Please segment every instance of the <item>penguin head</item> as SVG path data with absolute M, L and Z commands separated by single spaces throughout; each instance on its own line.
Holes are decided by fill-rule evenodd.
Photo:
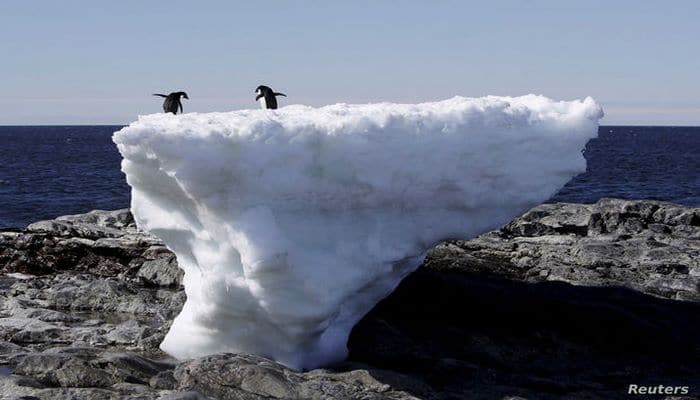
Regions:
M 264 85 L 261 85 L 257 87 L 255 93 L 259 95 L 263 95 L 266 91 L 267 92 L 272 90 L 268 87 Z
M 189 100 L 189 99 L 188 95 L 184 92 L 177 92 L 177 93 L 179 96 Z

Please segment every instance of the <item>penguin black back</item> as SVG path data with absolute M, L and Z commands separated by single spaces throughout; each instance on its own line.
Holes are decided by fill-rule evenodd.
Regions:
M 282 96 L 286 97 L 285 93 L 277 93 L 273 91 L 269 86 L 261 85 L 256 88 L 256 101 L 259 101 L 263 109 L 277 109 L 278 107 L 276 96 Z
M 165 98 L 163 105 L 163 109 L 165 113 L 169 113 L 178 114 L 178 108 L 182 114 L 183 108 L 181 101 L 181 97 L 184 97 L 185 99 L 189 99 L 188 95 L 184 92 L 180 92 L 174 92 L 167 95 L 161 94 L 154 94 L 152 95 Z

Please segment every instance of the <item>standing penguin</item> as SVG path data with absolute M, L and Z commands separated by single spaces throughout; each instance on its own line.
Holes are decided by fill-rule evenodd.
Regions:
M 282 96 L 286 97 L 286 95 L 282 93 L 275 93 L 269 86 L 259 85 L 256 90 L 256 101 L 259 101 L 263 109 L 277 109 L 278 105 L 277 104 L 276 96 Z
M 163 109 L 165 113 L 170 113 L 177 114 L 179 108 L 180 112 L 183 113 L 183 107 L 181 101 L 181 97 L 184 97 L 185 99 L 189 99 L 188 95 L 184 92 L 173 92 L 168 95 L 160 94 L 154 94 L 152 95 L 165 98 L 163 105 Z

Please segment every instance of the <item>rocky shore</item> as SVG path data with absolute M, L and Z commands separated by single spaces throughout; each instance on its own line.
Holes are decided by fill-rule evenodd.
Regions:
M 325 369 L 297 373 L 265 358 L 244 354 L 221 354 L 178 363 L 157 348 L 185 299 L 176 259 L 158 239 L 138 231 L 128 210 L 100 211 L 31 224 L 25 229 L 0 233 L 0 399 L 560 399 L 629 399 L 628 385 L 688 386 L 690 395 L 666 398 L 698 398 L 700 385 L 700 209 L 659 202 L 604 199 L 595 204 L 547 204 L 536 207 L 500 229 L 469 241 L 453 240 L 436 246 L 423 264 L 356 326 L 349 341 L 349 360 Z

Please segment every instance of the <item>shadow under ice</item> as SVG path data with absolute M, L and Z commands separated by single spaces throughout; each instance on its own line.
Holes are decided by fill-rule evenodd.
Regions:
M 438 271 L 422 267 L 401 283 L 397 290 L 377 305 L 353 330 L 349 341 L 350 361 L 371 365 L 377 374 L 389 370 L 409 376 L 414 379 L 386 382 L 421 397 L 492 399 L 515 395 L 541 399 L 572 398 L 628 398 L 627 389 L 630 384 L 646 385 L 689 386 L 691 395 L 700 388 L 700 304 L 661 299 L 621 287 L 582 287 L 560 282 L 525 283 L 497 276 L 458 271 Z

